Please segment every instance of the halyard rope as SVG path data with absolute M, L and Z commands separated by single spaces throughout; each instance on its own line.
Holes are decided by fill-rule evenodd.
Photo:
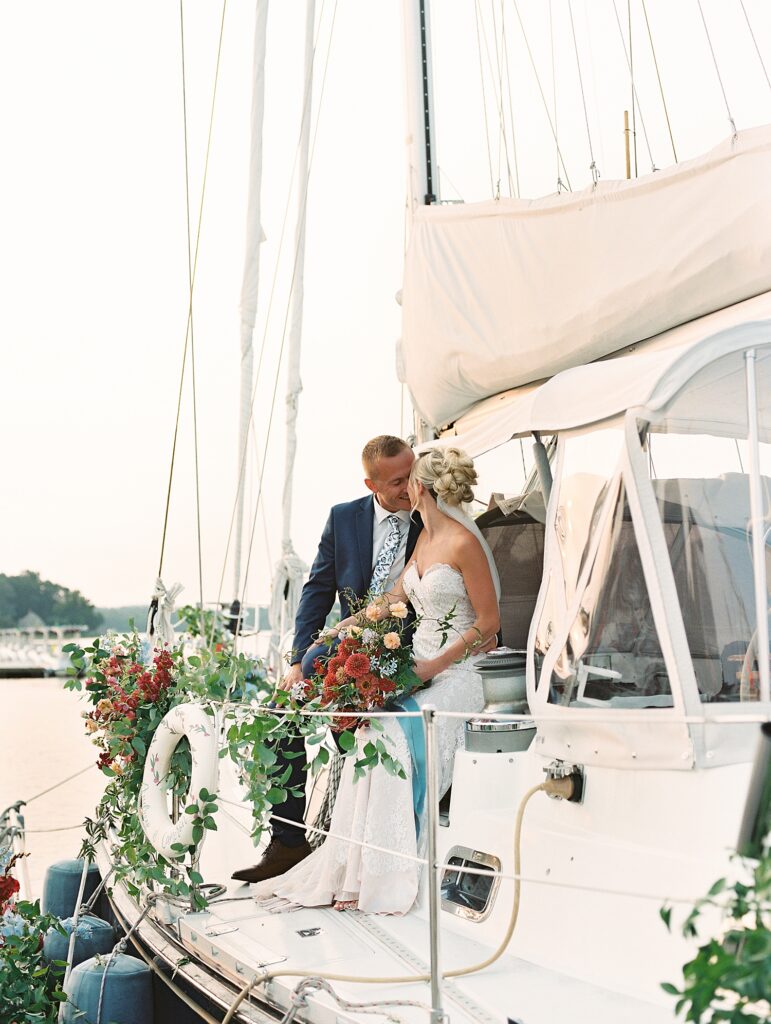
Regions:
M 202 543 L 201 534 L 199 454 L 198 439 L 197 402 L 194 336 L 194 323 L 192 299 L 193 285 L 192 246 L 191 242 L 190 221 L 189 157 L 188 136 L 185 51 L 183 0 L 180 0 L 180 34 L 184 138 L 186 226 L 188 257 L 188 285 L 191 298 L 189 317 L 193 427 L 195 479 L 197 544 L 199 587 L 199 607 L 202 615 L 203 609 Z
M 300 150 L 301 125 L 289 179 L 288 190 L 278 244 L 278 252 L 267 305 L 265 321 L 250 402 L 248 426 L 252 429 L 254 422 L 254 406 L 260 380 L 273 304 L 279 275 L 280 258 L 283 248 L 292 194 L 292 187 Z M 220 606 L 238 504 L 240 489 L 243 484 L 248 448 L 246 442 L 240 456 L 237 487 L 232 508 L 216 602 L 216 607 Z M 267 454 L 267 440 L 266 440 L 262 462 L 257 455 L 257 466 L 259 477 L 258 491 L 255 506 L 255 521 L 261 502 L 264 471 L 264 461 Z M 337 5 L 336 1 L 333 14 L 326 60 L 328 64 Z M 286 332 L 285 327 L 276 372 L 276 384 L 280 371 L 281 358 Z M 307 92 L 310 87 L 310 81 L 305 84 L 303 99 L 303 112 L 307 107 Z M 322 82 L 321 94 L 316 116 L 316 130 L 321 112 L 321 100 L 324 91 Z M 323 20 L 324 10 L 324 0 L 322 2 L 318 24 Z M 308 170 L 308 183 L 310 179 L 313 148 L 312 147 Z M 313 51 L 312 63 L 315 67 L 315 54 L 318 41 L 318 36 Z M 297 262 L 297 253 L 295 253 L 295 267 Z M 326 79 L 326 64 L 323 78 Z M 241 618 L 236 625 L 240 628 Z M 314 147 L 316 131 L 314 129 Z M 272 413 L 269 425 L 272 421 Z
M 520 26 L 532 69 L 535 77 L 546 115 L 557 149 L 558 155 L 565 177 L 565 181 L 568 191 L 572 191 L 572 187 L 570 181 L 563 156 L 558 142 L 554 124 L 553 124 L 546 99 L 533 55 L 518 4 L 517 0 L 513 0 L 514 7 Z
M 737 129 L 731 111 L 719 67 L 709 30 L 702 6 L 701 0 L 697 0 L 697 4 L 707 39 L 715 70 L 718 81 L 725 105 L 729 122 L 732 128 L 734 139 L 737 134 Z
M 299 249 L 295 248 L 289 295 L 286 308 L 277 363 L 264 446 L 261 470 L 256 499 L 256 505 L 249 537 L 240 604 L 239 619 L 234 637 L 234 650 L 238 649 L 238 629 L 246 597 L 253 545 L 262 493 L 267 453 L 273 421 L 280 377 L 280 372 L 287 335 L 287 329 L 291 306 L 291 295 L 294 288 L 299 258 Z M 330 56 L 339 0 L 335 0 L 331 21 L 330 33 L 319 94 L 319 104 L 314 134 L 309 156 L 306 181 L 300 217 L 304 218 L 306 214 L 308 192 L 318 133 L 318 128 L 325 89 Z M 310 118 L 310 109 L 306 114 Z M 315 58 L 315 45 L 313 52 Z
M 646 0 L 642 0 L 642 8 L 644 15 L 649 39 L 661 97 L 674 159 L 676 164 L 678 161 L 674 139 L 669 116 L 667 104 L 655 49 L 654 45 L 652 32 L 648 16 L 646 4 Z
M 208 132 L 198 217 L 194 255 L 190 280 L 188 309 L 175 423 L 171 453 L 158 573 L 159 578 L 162 573 L 171 497 L 183 389 L 188 346 L 191 330 L 194 289 L 199 251 L 204 204 L 212 139 L 217 89 L 221 58 L 227 0 L 223 0 L 219 39 L 217 53 Z

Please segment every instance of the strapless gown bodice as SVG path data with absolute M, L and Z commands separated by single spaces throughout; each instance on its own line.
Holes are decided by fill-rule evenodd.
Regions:
M 421 578 L 415 561 L 408 566 L 404 579 L 404 588 L 418 619 L 413 638 L 413 648 L 416 659 L 430 659 L 436 657 L 444 643 L 450 643 L 472 626 L 476 616 L 467 592 L 462 573 L 446 563 L 435 563 L 428 567 Z

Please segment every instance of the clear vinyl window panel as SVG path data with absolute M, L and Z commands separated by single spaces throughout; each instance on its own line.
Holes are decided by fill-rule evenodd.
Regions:
M 697 375 L 652 423 L 645 441 L 649 470 L 666 541 L 701 701 L 707 703 L 757 700 L 759 679 L 753 568 L 745 359 L 741 351 L 718 361 Z M 771 448 L 767 442 L 770 435 L 771 363 L 767 349 L 758 349 L 758 388 L 760 431 L 759 460 L 763 501 L 766 578 L 771 579 L 769 496 L 771 492 Z
M 614 506 L 602 525 L 595 528 L 602 530 L 585 587 L 566 642 L 555 663 L 549 682 L 549 702 L 574 707 L 667 707 L 673 704 L 669 679 L 655 625 L 624 485 L 618 478 L 614 483 L 615 494 L 607 496 Z M 592 547 L 592 533 L 586 537 L 586 553 Z
M 623 430 L 613 427 L 562 438 L 559 477 L 555 484 L 559 491 L 552 536 L 552 550 L 545 593 L 537 625 L 534 649 L 534 658 L 539 677 L 543 660 L 563 622 L 567 607 L 572 599 L 587 553 L 588 538 L 592 536 L 609 486 L 616 473 L 623 444 Z

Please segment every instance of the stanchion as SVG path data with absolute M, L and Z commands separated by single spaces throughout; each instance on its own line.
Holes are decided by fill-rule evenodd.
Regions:
M 431 988 L 431 1024 L 441 1024 L 446 1020 L 442 1005 L 442 976 L 440 960 L 439 918 L 440 904 L 440 877 L 438 868 L 437 841 L 439 794 L 437 777 L 438 761 L 436 731 L 435 706 L 429 705 L 422 708 L 426 745 L 427 805 L 427 843 L 428 871 L 427 880 L 429 900 L 430 954 Z

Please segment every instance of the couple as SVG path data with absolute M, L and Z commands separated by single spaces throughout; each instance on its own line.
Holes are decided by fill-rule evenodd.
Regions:
M 293 663 L 280 684 L 285 690 L 312 673 L 313 660 L 328 649 L 312 646 L 339 592 L 343 617 L 340 627 L 352 622 L 345 592 L 382 594 L 384 603 L 408 602 L 419 619 L 412 639 L 416 673 L 429 686 L 414 696 L 418 705 L 477 713 L 483 709 L 481 682 L 474 669 L 475 656 L 495 647 L 499 623 L 499 582 L 490 550 L 462 505 L 471 500 L 476 474 L 471 459 L 457 449 L 433 449 L 416 458 L 403 440 L 385 435 L 368 442 L 361 456 L 371 496 L 333 507 L 298 608 Z M 272 820 L 273 838 L 258 866 L 234 873 L 235 879 L 260 883 L 256 896 L 280 896 L 291 904 L 356 909 L 371 913 L 404 913 L 410 909 L 418 893 L 418 843 L 413 812 L 412 765 L 407 738 L 395 719 L 383 721 L 386 743 L 407 774 L 405 779 L 391 775 L 379 764 L 354 783 L 354 757 L 345 760 L 329 832 L 380 848 L 372 849 L 331 837 L 312 854 L 303 831 Z M 437 718 L 440 795 L 451 785 L 454 756 L 463 743 L 463 719 Z M 278 816 L 302 822 L 303 802 L 291 798 L 274 809 Z M 454 609 L 453 630 L 444 646 L 436 622 Z M 302 758 L 285 759 L 295 776 L 289 784 L 303 784 Z M 367 742 L 368 730 L 358 730 L 359 744 Z M 298 736 L 295 753 L 305 750 Z

